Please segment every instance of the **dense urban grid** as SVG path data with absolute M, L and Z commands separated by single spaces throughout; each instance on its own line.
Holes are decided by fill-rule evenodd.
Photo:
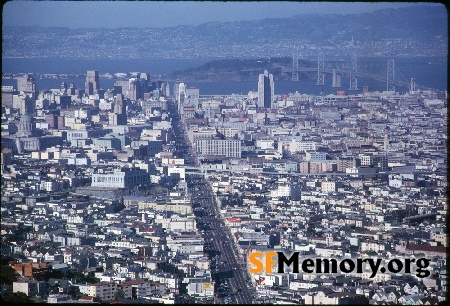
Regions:
M 2 284 L 2 296 L 22 294 L 24 298 L 51 303 L 88 302 L 208 303 L 377 304 L 409 304 L 432 305 L 445 300 L 446 287 L 447 217 L 447 93 L 411 88 L 404 95 L 393 91 L 313 95 L 305 93 L 274 94 L 276 83 L 269 71 L 260 71 L 257 90 L 244 95 L 206 96 L 187 84 L 151 80 L 149 73 L 138 73 L 115 82 L 114 88 L 102 89 L 98 70 L 86 72 L 84 88 L 64 83 L 57 89 L 37 91 L 34 75 L 26 74 L 17 78 L 17 86 L 2 86 L 1 195 L 2 274 L 10 276 Z M 286 273 L 250 273 L 249 254 L 268 250 L 288 253 L 294 251 L 308 258 L 379 258 L 385 263 L 394 259 L 428 259 L 430 275 L 421 279 L 414 271 L 371 275 L 370 271 L 328 274 L 296 272 L 290 267 Z

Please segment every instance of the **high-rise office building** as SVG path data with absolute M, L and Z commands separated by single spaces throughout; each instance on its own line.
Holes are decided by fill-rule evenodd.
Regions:
M 0 161 L 2 171 L 3 170 L 4 170 L 8 167 L 6 166 L 12 165 L 12 150 L 8 148 L 5 148 L 1 150 Z
M 186 91 L 186 87 L 184 83 L 179 83 L 181 84 L 176 84 L 176 92 L 173 93 L 176 94 L 176 100 L 178 104 L 178 110 L 181 116 L 183 111 L 183 106 L 185 102 Z
M 126 125 L 127 123 L 126 104 L 124 100 L 124 96 L 121 94 L 117 94 L 115 97 L 116 102 L 115 100 L 114 113 L 109 114 L 109 123 L 112 125 Z
M 176 101 L 177 103 L 178 101 L 178 97 L 179 87 L 180 83 L 175 83 L 174 86 L 173 91 L 173 95 Z
M 13 97 L 16 91 L 14 86 L 2 86 L 1 99 L 1 103 L 2 107 L 7 107 L 11 108 L 13 105 Z
M 34 77 L 29 74 L 24 75 L 24 76 L 17 78 L 17 87 L 20 95 L 14 96 L 13 94 L 13 108 L 15 106 L 20 109 L 20 114 L 30 114 L 34 113 L 35 109 L 37 91 L 36 93 L 36 81 Z M 3 106 L 3 100 L 2 103 Z
M 137 78 L 130 78 L 129 81 L 129 83 L 127 95 L 131 100 L 137 100 L 137 98 L 139 95 L 139 83 Z
M 117 94 L 115 97 L 116 102 L 115 100 L 114 112 L 117 114 L 126 114 L 126 105 L 124 101 L 124 98 L 122 94 Z
M 183 82 L 179 84 L 175 84 L 174 92 L 178 106 L 179 114 L 184 118 L 193 118 L 196 112 L 199 108 L 199 89 L 194 87 L 188 88 L 186 86 Z M 185 114 L 186 110 L 188 112 Z
M 184 104 L 187 105 L 192 105 L 194 106 L 194 110 L 197 111 L 199 108 L 199 90 L 198 88 L 190 87 L 191 88 L 186 88 L 185 93 L 186 94 Z
M 150 88 L 148 84 L 147 78 L 149 78 L 149 75 L 145 73 L 137 73 L 137 77 L 128 79 L 127 84 L 122 81 L 117 81 L 115 84 L 115 90 L 117 85 L 122 87 L 122 94 L 127 98 L 134 100 L 144 99 L 144 93 L 150 92 Z M 119 92 L 116 89 L 115 92 Z
M 36 80 L 29 74 L 24 75 L 24 76 L 17 78 L 17 87 L 19 92 L 31 93 L 35 94 L 36 88 Z
M 87 73 L 85 85 L 85 92 L 87 95 L 91 95 L 96 94 L 98 89 L 100 88 L 99 85 L 99 76 L 98 71 L 94 70 L 88 70 Z
M 165 83 L 165 86 L 163 87 L 164 89 L 163 96 L 167 97 L 170 96 L 170 88 L 169 83 Z
M 273 75 L 269 74 L 267 70 L 265 70 L 264 73 L 259 75 L 258 90 L 258 106 L 261 107 L 268 108 L 272 108 L 272 103 L 274 100 L 274 86 Z

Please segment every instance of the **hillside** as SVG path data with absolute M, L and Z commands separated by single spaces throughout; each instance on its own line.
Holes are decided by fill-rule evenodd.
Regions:
M 169 79 L 184 81 L 251 81 L 258 79 L 258 75 L 262 73 L 266 68 L 273 75 L 275 80 L 288 79 L 288 75 L 282 75 L 281 70 L 284 67 L 289 67 L 292 63 L 292 58 L 284 57 L 276 57 L 278 58 L 262 59 L 233 59 L 215 60 L 198 67 L 188 69 L 184 71 L 176 71 L 169 75 Z M 311 64 L 308 62 L 300 61 L 298 65 L 306 66 Z
M 308 56 L 317 55 L 317 50 L 321 49 L 329 56 L 340 56 L 348 54 L 349 50 L 366 55 L 395 54 L 400 56 L 435 55 L 447 56 L 448 50 L 448 17 L 445 8 L 426 5 L 415 5 L 407 8 L 379 10 L 371 13 L 349 15 L 301 15 L 285 18 L 274 18 L 252 21 L 206 23 L 198 26 L 179 26 L 167 28 L 129 28 L 109 29 L 102 28 L 92 29 L 83 29 L 32 27 L 2 27 L 2 57 L 7 58 L 16 57 L 39 58 L 86 58 L 90 59 L 113 58 L 259 58 L 291 56 L 295 52 Z

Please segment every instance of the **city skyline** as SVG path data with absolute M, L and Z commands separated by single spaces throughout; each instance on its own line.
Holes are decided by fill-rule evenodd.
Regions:
M 387 297 L 395 303 L 408 304 L 418 300 L 429 305 L 445 300 L 445 255 L 448 249 L 445 225 L 447 94 L 411 87 L 407 93 L 367 91 L 361 94 L 320 95 L 293 93 L 275 96 L 274 103 L 263 111 L 257 93 L 205 96 L 187 83 L 176 84 L 171 93 L 162 80 L 145 85 L 147 74 L 136 74 L 128 80 L 118 81 L 112 90 L 99 90 L 94 94 L 63 84 L 57 89 L 36 91 L 33 77 L 23 75 L 19 92 L 8 86 L 2 87 L 2 220 L 4 243 L 2 268 L 28 278 L 10 277 L 7 299 L 20 293 L 37 302 L 113 301 L 200 302 L 238 304 L 285 302 L 309 305 L 318 300 L 325 304 L 343 304 L 350 298 L 366 304 L 376 304 L 388 292 L 371 292 L 373 282 L 386 291 L 395 286 L 398 294 Z M 317 259 L 326 258 L 342 262 L 376 256 L 382 268 L 364 272 L 340 267 L 342 273 L 332 271 L 323 282 L 315 271 L 308 272 L 312 279 L 293 278 L 290 273 L 254 270 L 253 251 L 276 250 L 278 254 L 294 252 Z M 47 271 L 74 271 L 55 280 L 67 283 L 64 293 Z M 361 282 L 361 286 L 341 294 L 341 273 L 349 283 Z M 410 264 L 411 255 L 416 259 L 416 268 L 400 271 L 398 264 Z M 95 276 L 86 280 L 81 271 L 95 270 Z M 311 295 L 305 284 L 312 284 L 319 288 Z M 144 95 L 137 97 L 139 83 Z M 268 301 L 266 293 L 270 290 L 274 294 Z M 95 82 L 96 71 L 88 70 Z
M 448 22 L 447 8 L 435 3 L 340 2 L 84 1 L 11 1 L 4 5 L 2 34 L 1 207 L 1 301 L 31 303 L 295 304 L 442 305 L 447 298 L 446 255 L 449 249 L 447 224 Z
M 270 1 L 256 2 L 239 2 L 185 1 L 181 2 L 173 1 L 54 1 L 8 1 L 3 7 L 2 15 L 3 21 L 3 26 L 32 26 L 55 27 L 84 28 L 96 27 L 103 28 L 138 27 L 159 28 L 183 25 L 198 25 L 210 22 L 226 22 L 254 20 L 269 18 L 291 17 L 296 15 L 317 14 L 360 14 L 382 9 L 393 9 L 417 5 L 424 5 L 441 6 L 445 10 L 444 4 L 421 2 L 317 2 Z

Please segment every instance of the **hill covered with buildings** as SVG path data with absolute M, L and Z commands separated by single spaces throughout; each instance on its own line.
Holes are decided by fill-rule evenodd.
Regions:
M 371 13 L 349 15 L 323 14 L 296 15 L 292 17 L 233 22 L 214 22 L 202 24 L 198 26 L 180 26 L 165 28 L 136 28 L 132 27 L 112 29 L 108 28 L 83 28 L 77 29 L 50 27 L 2 27 L 2 57 L 7 58 L 21 57 L 32 58 L 175 58 L 251 58 L 289 56 L 295 51 L 305 56 L 313 55 L 317 56 L 317 49 L 321 49 L 328 55 L 339 56 L 346 55 L 350 50 L 368 56 L 392 55 L 403 56 L 426 56 L 447 55 L 448 35 L 448 21 L 447 12 L 442 8 L 424 4 L 412 6 L 407 8 L 378 10 Z

